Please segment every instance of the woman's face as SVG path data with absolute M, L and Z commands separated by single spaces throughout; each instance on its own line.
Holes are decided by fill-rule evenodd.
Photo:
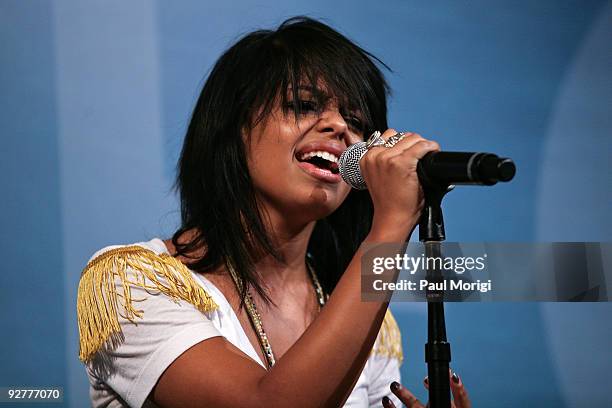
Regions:
M 252 129 L 250 137 L 245 139 L 250 174 L 259 197 L 266 209 L 281 217 L 302 223 L 306 223 L 325 217 L 337 209 L 349 193 L 350 188 L 339 176 L 337 163 L 340 155 L 349 145 L 363 140 L 361 113 L 344 111 L 335 98 L 315 98 L 315 94 L 325 90 L 312 90 L 307 87 L 300 87 L 298 100 L 294 100 L 290 89 L 287 98 L 287 105 L 284 110 L 278 97 L 269 117 L 263 120 Z M 301 112 L 297 118 L 294 107 L 299 104 Z M 321 99 L 327 101 L 323 103 L 316 101 Z

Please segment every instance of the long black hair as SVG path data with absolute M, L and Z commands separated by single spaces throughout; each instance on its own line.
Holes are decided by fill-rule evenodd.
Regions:
M 253 32 L 243 37 L 223 54 L 212 69 L 195 106 L 179 160 L 176 187 L 180 193 L 182 225 L 171 238 L 178 255 L 187 256 L 191 251 L 204 250 L 204 255 L 193 259 L 188 266 L 199 273 L 205 273 L 224 265 L 233 267 L 244 284 L 240 295 L 243 302 L 247 286 L 255 288 L 264 299 L 269 300 L 254 271 L 255 256 L 263 252 L 280 259 L 266 231 L 247 165 L 243 134 L 269 115 L 278 96 L 286 107 L 287 92 L 290 87 L 294 100 L 298 100 L 298 87 L 306 83 L 316 90 L 323 81 L 327 93 L 335 97 L 349 108 L 359 110 L 363 115 L 365 135 L 376 129 L 386 130 L 388 84 L 376 64 L 386 65 L 327 25 L 307 17 L 295 17 L 283 22 L 277 30 L 262 30 Z M 308 246 L 309 257 L 325 291 L 330 294 L 361 242 L 369 231 L 373 212 L 372 203 L 368 192 L 352 190 L 341 206 L 329 216 L 317 221 Z M 197 231 L 187 243 L 180 239 L 189 230 Z

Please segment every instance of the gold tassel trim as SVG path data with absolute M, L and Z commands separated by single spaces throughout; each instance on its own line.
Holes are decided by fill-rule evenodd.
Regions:
M 118 317 L 120 316 L 134 323 L 136 318 L 142 318 L 144 312 L 134 308 L 133 303 L 147 299 L 132 299 L 131 286 L 141 287 L 151 294 L 164 294 L 176 302 L 183 300 L 193 305 L 203 313 L 215 310 L 219 307 L 208 294 L 194 279 L 190 270 L 177 259 L 165 253 L 159 254 L 137 245 L 133 245 L 109 250 L 91 260 L 83 270 L 79 284 L 77 299 L 77 313 L 80 341 L 79 359 L 84 362 L 89 361 L 99 349 L 115 349 L 124 339 Z M 123 289 L 119 294 L 115 282 L 116 278 L 120 278 Z M 118 298 L 122 298 L 123 311 L 119 311 Z
M 401 364 L 403 360 L 403 355 L 401 333 L 397 323 L 390 310 L 387 309 L 377 341 L 377 345 L 374 350 L 374 354 L 397 359 Z

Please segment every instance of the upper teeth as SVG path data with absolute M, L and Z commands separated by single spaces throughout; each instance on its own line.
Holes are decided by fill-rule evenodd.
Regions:
M 331 162 L 338 163 L 338 156 L 337 158 L 334 154 L 324 151 L 310 151 L 312 152 L 305 153 L 301 156 L 301 160 L 307 160 L 313 157 L 317 157 L 322 158 Z

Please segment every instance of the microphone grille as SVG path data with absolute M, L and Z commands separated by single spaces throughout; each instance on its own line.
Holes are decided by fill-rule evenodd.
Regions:
M 368 188 L 365 181 L 361 174 L 359 163 L 363 155 L 367 152 L 366 143 L 364 142 L 359 142 L 348 147 L 341 155 L 339 159 L 339 171 L 344 181 L 353 188 L 359 190 L 364 190 Z

